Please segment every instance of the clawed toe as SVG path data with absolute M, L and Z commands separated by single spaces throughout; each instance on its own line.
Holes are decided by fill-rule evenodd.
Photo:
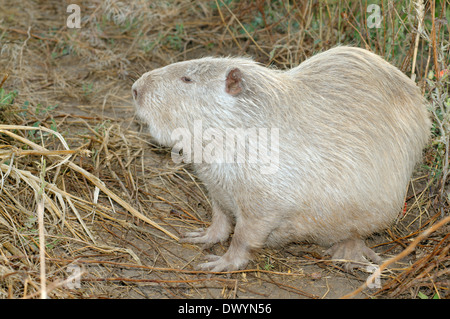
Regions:
M 182 237 L 180 238 L 180 242 L 196 242 L 196 240 L 205 236 L 206 234 L 206 233 L 205 229 L 201 228 L 199 228 L 191 232 L 184 233 Z
M 215 272 L 222 272 L 235 271 L 240 269 L 246 266 L 248 260 L 244 259 L 236 258 L 232 260 L 227 260 L 230 259 L 226 257 L 226 255 L 222 256 L 212 255 L 206 255 L 205 258 L 210 261 L 198 265 L 197 268 L 200 270 Z
M 182 243 L 200 244 L 204 244 L 202 248 L 206 249 L 210 247 L 217 242 L 213 237 L 212 239 L 210 235 L 204 228 L 200 228 L 192 232 L 185 233 L 182 238 L 181 237 L 179 241 Z
M 205 256 L 206 259 L 210 261 L 216 261 L 220 259 L 221 257 L 221 256 L 210 254 L 209 254 Z
M 227 236 L 221 234 L 211 230 L 210 228 L 206 229 L 200 228 L 192 232 L 188 232 L 184 234 L 180 240 L 181 243 L 203 244 L 203 249 L 209 248 L 215 244 L 221 242 L 225 240 Z

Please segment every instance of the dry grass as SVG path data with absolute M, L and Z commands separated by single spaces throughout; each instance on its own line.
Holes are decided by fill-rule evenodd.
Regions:
M 415 77 L 429 102 L 434 118 L 433 138 L 425 153 L 424 162 L 411 182 L 405 208 L 393 228 L 374 238 L 373 243 L 391 265 L 381 272 L 382 288 L 364 291 L 360 296 L 388 298 L 449 297 L 449 196 L 448 165 L 450 126 L 449 70 L 449 3 L 444 1 L 413 5 L 403 1 L 383 1 L 381 6 L 383 17 L 381 29 L 368 29 L 365 23 L 369 15 L 366 2 L 306 1 L 302 2 L 270 1 L 175 0 L 171 2 L 139 0 L 124 2 L 114 0 L 81 2 L 82 29 L 66 28 L 67 4 L 57 0 L 16 2 L 7 0 L 0 15 L 0 298 L 175 298 L 304 297 L 308 298 L 339 297 L 349 293 L 366 281 L 366 273 L 345 274 L 321 257 L 322 251 L 314 245 L 299 244 L 278 250 L 264 249 L 247 269 L 232 274 L 207 276 L 193 268 L 203 257 L 198 246 L 178 244 L 177 239 L 186 229 L 208 226 L 210 205 L 201 184 L 187 167 L 174 164 L 166 150 L 151 143 L 151 139 L 134 120 L 130 92 L 131 82 L 146 70 L 180 60 L 207 55 L 248 55 L 265 64 L 285 68 L 296 65 L 314 53 L 341 43 L 357 45 L 371 49 Z M 219 245 L 214 251 L 222 255 L 226 248 Z

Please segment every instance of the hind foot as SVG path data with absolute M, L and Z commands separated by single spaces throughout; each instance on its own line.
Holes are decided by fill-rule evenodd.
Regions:
M 349 239 L 335 244 L 324 253 L 330 255 L 335 262 L 344 263 L 344 270 L 348 272 L 356 268 L 364 268 L 369 265 L 367 258 L 373 262 L 379 264 L 381 263 L 381 258 L 372 250 L 366 246 L 363 240 L 359 239 Z

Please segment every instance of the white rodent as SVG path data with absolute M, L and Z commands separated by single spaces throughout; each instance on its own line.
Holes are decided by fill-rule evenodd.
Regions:
M 414 82 L 396 68 L 375 54 L 363 49 L 341 46 L 313 56 L 294 68 L 286 71 L 265 67 L 247 58 L 204 58 L 176 63 L 146 73 L 133 84 L 132 90 L 138 116 L 148 124 L 150 132 L 157 142 L 172 147 L 178 144 L 173 132 L 181 127 L 193 135 L 197 123 L 201 123 L 203 131 L 214 130 L 216 137 L 230 129 L 263 132 L 278 132 L 277 140 L 263 145 L 257 139 L 245 138 L 244 155 L 239 162 L 233 155 L 230 161 L 193 161 L 192 167 L 208 191 L 212 205 L 212 222 L 209 228 L 187 233 L 182 241 L 210 245 L 227 240 L 234 227 L 234 232 L 229 249 L 225 254 L 200 265 L 201 270 L 228 271 L 243 268 L 251 258 L 251 253 L 264 245 L 277 246 L 296 241 L 310 241 L 328 247 L 333 259 L 353 261 L 346 266 L 350 269 L 367 258 L 380 263 L 380 257 L 363 243 L 365 237 L 389 227 L 403 207 L 406 189 L 415 165 L 421 158 L 422 150 L 428 140 L 431 124 L 425 102 Z M 268 161 L 249 161 L 253 151 L 266 144 L 269 156 L 276 156 L 276 169 L 268 173 L 261 169 Z M 219 138 L 215 140 L 211 137 L 183 150 L 184 155 L 194 159 L 196 154 L 189 154 L 214 142 L 217 151 L 222 146 L 225 154 L 229 145 Z

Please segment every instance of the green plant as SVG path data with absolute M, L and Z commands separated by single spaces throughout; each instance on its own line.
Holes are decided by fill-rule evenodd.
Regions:
M 82 86 L 82 90 L 84 95 L 86 96 L 90 94 L 94 91 L 93 86 L 93 82 L 89 82 L 91 83 L 83 83 Z
M 184 30 L 184 25 L 181 23 L 175 25 L 175 32 L 168 35 L 163 39 L 163 44 L 167 45 L 171 48 L 175 50 L 181 50 L 183 47 L 183 39 L 185 31 Z
M 266 260 L 266 262 L 264 266 L 264 270 L 265 270 L 269 271 L 275 267 L 272 263 L 269 257 L 267 257 Z
M 440 299 L 440 297 L 438 293 L 436 293 L 430 298 L 426 295 L 420 291 L 418 293 L 418 297 L 421 299 Z
M 12 92 L 7 92 L 5 89 L 1 88 L 0 89 L 0 110 L 5 106 L 13 104 L 14 100 L 17 96 L 18 95 L 18 91 L 16 90 L 10 91 Z

